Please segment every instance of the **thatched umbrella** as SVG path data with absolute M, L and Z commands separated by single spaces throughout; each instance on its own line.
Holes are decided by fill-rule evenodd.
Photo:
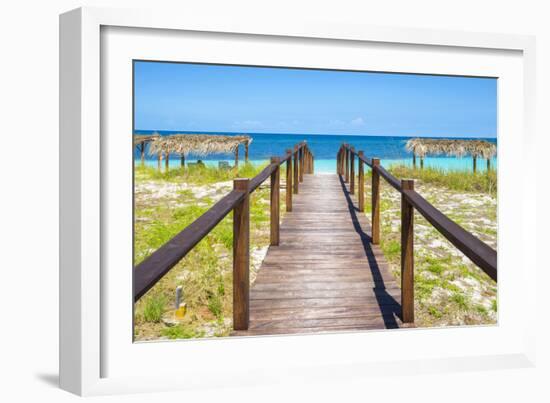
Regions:
M 159 156 L 159 167 L 163 153 L 166 157 L 166 168 L 168 168 L 168 161 L 170 153 L 180 154 L 181 158 L 181 165 L 184 166 L 186 156 L 191 153 L 200 156 L 205 156 L 211 154 L 235 153 L 235 166 L 238 166 L 238 152 L 240 143 L 245 145 L 245 158 L 248 162 L 248 147 L 252 140 L 250 136 L 244 135 L 237 135 L 233 136 L 225 135 L 183 134 L 173 134 L 175 135 L 162 136 L 152 141 L 148 153 Z
M 490 161 L 492 157 L 496 155 L 497 149 L 495 144 L 490 142 L 481 140 L 453 139 L 441 139 L 419 138 L 414 138 L 407 141 L 406 145 L 406 149 L 413 153 L 413 166 L 416 167 L 416 156 L 421 157 L 421 168 L 423 168 L 423 159 L 427 154 L 438 155 L 444 155 L 456 157 L 462 157 L 466 155 L 471 155 L 473 159 L 473 171 L 476 172 L 476 163 L 477 157 L 487 159 L 487 168 L 490 169 Z
M 135 134 L 134 137 L 134 146 L 136 146 L 139 148 L 141 156 L 141 165 L 144 165 L 145 151 L 146 144 L 147 144 L 155 140 L 161 136 L 157 133 L 154 133 L 150 135 Z

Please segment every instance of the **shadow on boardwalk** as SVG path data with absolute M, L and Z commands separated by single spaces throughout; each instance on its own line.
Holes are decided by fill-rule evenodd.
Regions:
M 375 284 L 374 289 L 380 311 L 382 315 L 386 328 L 395 328 L 399 327 L 395 317 L 401 318 L 401 304 L 392 297 L 387 291 L 379 266 L 372 247 L 372 237 L 365 232 L 362 227 L 357 214 L 361 214 L 352 199 L 349 191 L 341 175 L 338 176 L 346 199 L 354 228 L 360 237 L 369 265 Z M 389 300 L 394 302 L 388 306 L 385 302 Z

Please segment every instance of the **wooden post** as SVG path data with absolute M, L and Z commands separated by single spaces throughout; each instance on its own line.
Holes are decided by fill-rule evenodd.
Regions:
M 414 323 L 414 207 L 408 201 L 402 192 L 401 201 L 401 289 L 402 321 L 405 323 Z M 414 180 L 401 180 L 402 191 L 410 190 L 414 190 Z
M 162 156 L 162 152 L 159 152 L 158 155 L 158 165 L 157 163 L 158 167 L 158 170 L 161 171 L 161 166 Z
M 353 195 L 355 194 L 355 157 L 354 148 L 352 147 L 350 151 L 350 194 Z
M 299 161 L 300 159 L 299 166 L 299 179 L 300 183 L 303 182 L 304 166 L 304 150 L 305 146 L 301 148 L 300 147 L 300 152 Z
M 245 163 L 248 163 L 249 159 L 249 145 L 247 141 L 245 144 Z
M 279 245 L 279 227 L 280 207 L 279 203 L 280 183 L 280 166 L 278 165 L 280 161 L 280 157 L 271 157 L 271 163 L 276 163 L 277 167 L 271 175 L 270 198 L 270 224 L 270 244 L 275 246 Z
M 286 163 L 286 211 L 291 213 L 292 209 L 292 195 L 293 191 L 292 176 L 292 150 L 287 148 L 286 152 L 288 156 Z
M 339 164 L 340 166 L 340 159 L 341 149 L 339 149 L 337 153 L 336 170 L 337 175 L 341 174 L 340 173 Z
M 166 152 L 165 155 L 165 171 L 168 172 L 169 170 L 169 156 L 170 156 L 169 152 Z
M 372 158 L 372 182 L 371 199 L 372 206 L 371 211 L 372 239 L 372 244 L 380 244 L 380 177 L 378 172 L 376 168 L 380 165 L 380 160 L 377 158 Z
M 488 174 L 491 169 L 491 162 L 490 158 L 487 158 L 487 172 Z
M 245 192 L 246 196 L 233 210 L 234 217 L 233 218 L 233 326 L 235 330 L 247 330 L 249 325 L 249 224 L 249 178 L 239 178 L 234 180 L 234 190 Z
M 359 193 L 358 198 L 358 202 L 359 206 L 358 207 L 360 212 L 364 212 L 365 208 L 364 203 L 365 196 L 364 179 L 364 164 L 361 158 L 363 158 L 364 154 L 364 152 L 359 150 L 358 154 L 359 158 L 358 159 L 359 168 L 358 179 L 358 191 Z
M 343 145 L 341 149 L 340 169 L 340 174 L 343 178 L 345 175 L 345 149 Z
M 141 156 L 141 166 L 144 166 L 145 154 L 145 143 L 143 140 L 141 143 L 141 150 L 140 148 Z
M 413 169 L 416 169 L 416 156 L 414 152 L 413 155 Z
M 424 167 L 424 157 L 421 157 L 420 162 L 420 168 L 423 169 Z
M 345 168 L 346 172 L 346 177 L 344 181 L 344 182 L 348 183 L 349 181 L 349 149 L 346 144 L 346 149 L 345 147 L 346 153 L 346 164 Z
M 314 174 L 314 157 L 312 153 L 311 154 L 311 174 Z
M 294 147 L 293 176 L 294 194 L 298 194 L 299 188 L 299 163 L 298 146 Z
M 239 147 L 237 146 L 235 150 L 235 168 L 238 168 L 239 158 Z
M 473 171 L 474 175 L 476 172 L 477 158 L 474 154 L 473 159 Z
M 181 153 L 180 158 L 181 167 L 185 168 L 183 167 L 185 167 L 185 154 L 183 153 Z

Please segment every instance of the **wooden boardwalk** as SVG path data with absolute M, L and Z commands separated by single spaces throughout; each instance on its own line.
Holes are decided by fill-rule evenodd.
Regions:
M 305 175 L 298 194 L 293 196 L 293 211 L 286 213 L 280 228 L 280 245 L 270 247 L 250 291 L 250 321 L 248 331 L 235 331 L 233 335 L 258 335 L 394 328 L 401 326 L 400 289 L 391 273 L 379 247 L 370 243 L 370 224 L 365 214 L 357 211 L 355 197 L 349 194 L 348 188 L 337 174 L 331 175 Z

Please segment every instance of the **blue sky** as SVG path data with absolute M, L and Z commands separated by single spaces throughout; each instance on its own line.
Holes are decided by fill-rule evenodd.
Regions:
M 222 131 L 229 132 L 318 134 L 347 134 L 415 136 L 497 137 L 497 79 L 397 74 L 229 66 L 150 62 L 135 62 L 135 130 Z

